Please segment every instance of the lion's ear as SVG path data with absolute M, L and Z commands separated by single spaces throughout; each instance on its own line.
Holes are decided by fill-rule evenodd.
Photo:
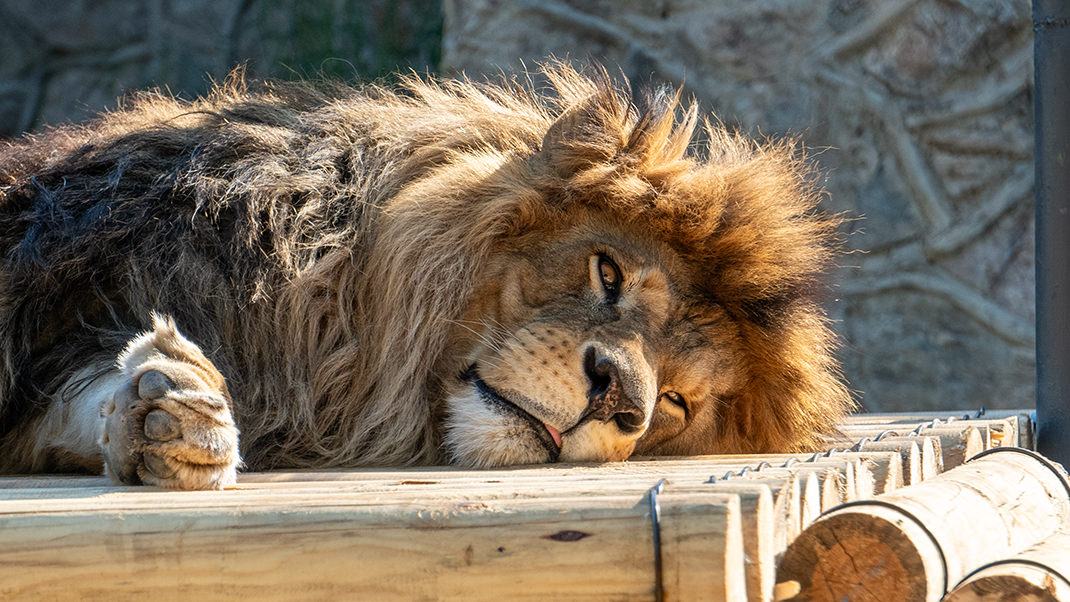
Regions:
M 608 92 L 599 92 L 569 107 L 551 124 L 543 138 L 539 156 L 552 174 L 563 178 L 567 178 L 595 164 L 609 160 L 619 152 L 624 142 L 621 138 L 622 126 L 625 116 L 618 99 L 608 97 Z

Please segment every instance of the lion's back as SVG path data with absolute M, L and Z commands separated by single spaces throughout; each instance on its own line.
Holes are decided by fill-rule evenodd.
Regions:
M 231 339 L 271 341 L 275 300 L 281 288 L 299 280 L 334 249 L 358 263 L 374 231 L 379 210 L 402 187 L 423 177 L 449 153 L 479 144 L 530 148 L 537 144 L 545 116 L 503 96 L 492 102 L 474 88 L 448 90 L 414 79 L 395 92 L 378 87 L 353 88 L 337 84 L 268 84 L 248 89 L 239 73 L 204 98 L 185 102 L 155 92 L 135 95 L 124 108 L 87 123 L 54 128 L 0 146 L 0 250 L 8 260 L 0 269 L 0 346 L 8 358 L 0 383 L 0 431 L 35 398 L 53 396 L 66 374 L 90 357 L 107 361 L 132 334 L 147 327 L 151 311 L 170 313 L 189 337 L 208 349 L 219 349 L 220 365 L 264 363 L 264 358 L 234 356 L 250 345 L 234 345 Z
M 59 127 L 6 144 L 0 151 L 0 250 L 7 259 L 0 271 L 0 342 L 8 358 L 4 380 L 17 391 L 0 390 L 0 417 L 10 423 L 20 401 L 55 392 L 53 377 L 97 354 L 112 356 L 130 334 L 145 328 L 152 310 L 174 314 L 188 333 L 208 346 L 219 345 L 239 313 L 258 303 L 268 303 L 276 286 L 317 253 L 319 241 L 355 237 L 352 213 L 362 204 L 347 202 L 339 188 L 368 175 L 347 172 L 345 143 L 309 140 L 307 114 L 326 102 L 326 97 L 271 96 L 230 89 L 218 91 L 213 97 L 188 104 L 158 95 L 142 95 L 130 107 L 87 124 Z

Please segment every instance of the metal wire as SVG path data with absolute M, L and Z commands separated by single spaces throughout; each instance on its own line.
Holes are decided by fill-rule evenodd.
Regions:
M 654 554 L 655 580 L 655 602 L 662 602 L 664 598 L 664 592 L 662 572 L 662 555 L 660 525 L 660 504 L 657 496 L 663 491 L 666 481 L 663 477 L 650 489 L 649 494 L 651 510 Z

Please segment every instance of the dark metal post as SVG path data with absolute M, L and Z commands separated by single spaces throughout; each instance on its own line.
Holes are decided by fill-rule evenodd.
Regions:
M 1036 281 L 1036 323 L 1038 451 L 1058 462 L 1070 465 L 1070 0 L 1033 0 L 1034 49 L 1035 55 L 1035 119 Z

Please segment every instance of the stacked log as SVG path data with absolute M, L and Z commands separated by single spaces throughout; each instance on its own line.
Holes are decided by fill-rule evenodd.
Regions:
M 1042 541 L 1070 523 L 1070 482 L 1062 468 L 1022 448 L 994 448 L 928 481 L 868 500 L 845 504 L 821 516 L 788 547 L 778 569 L 778 599 L 802 602 L 834 601 L 941 600 L 947 590 L 975 568 Z
M 360 597 L 364 599 L 508 599 L 771 600 L 788 590 L 778 583 L 777 564 L 792 542 L 840 511 L 835 508 L 897 494 L 937 476 L 944 462 L 957 463 L 979 439 L 982 446 L 1025 441 L 1031 424 L 1016 414 L 965 419 L 931 415 L 858 417 L 847 421 L 823 451 L 806 453 L 635 459 L 613 464 L 532 466 L 472 472 L 445 467 L 243 474 L 234 488 L 220 492 L 179 492 L 114 486 L 101 477 L 0 477 L 0 599 L 230 599 L 320 599 Z
M 860 451 L 881 452 L 894 452 L 900 454 L 901 464 L 901 480 L 904 485 L 912 485 L 934 476 L 941 471 L 939 440 L 929 437 L 907 437 L 893 436 L 875 440 L 865 438 L 856 443 L 852 448 Z
M 981 566 L 966 577 L 944 598 L 946 602 L 1070 602 L 1070 531 L 1061 531 L 1016 555 Z
M 873 495 L 874 483 L 894 490 L 901 461 L 898 452 L 827 453 L 666 459 L 598 465 L 527 467 L 486 471 L 463 471 L 447 468 L 243 474 L 234 489 L 222 492 L 180 492 L 112 486 L 102 479 L 21 478 L 0 480 L 0 600 L 24 595 L 56 599 L 137 596 L 161 598 L 243 595 L 258 599 L 331 596 L 314 583 L 331 584 L 334 592 L 361 591 L 375 600 L 419 597 L 479 599 L 584 597 L 646 599 L 661 588 L 663 600 L 770 600 L 775 582 L 775 559 L 803 524 L 799 508 L 814 506 L 810 520 L 826 505 Z M 654 545 L 651 488 L 660 481 L 660 543 Z
M 993 447 L 1011 447 L 1034 448 L 1032 419 L 1028 413 L 1019 410 L 997 411 L 986 411 L 982 409 L 974 414 L 949 415 L 944 413 L 882 414 L 861 414 L 848 417 L 840 427 L 841 440 L 856 440 L 874 437 L 878 438 L 927 436 L 936 438 L 943 470 L 953 468 L 983 450 Z M 836 444 L 837 437 L 830 437 L 830 444 Z

